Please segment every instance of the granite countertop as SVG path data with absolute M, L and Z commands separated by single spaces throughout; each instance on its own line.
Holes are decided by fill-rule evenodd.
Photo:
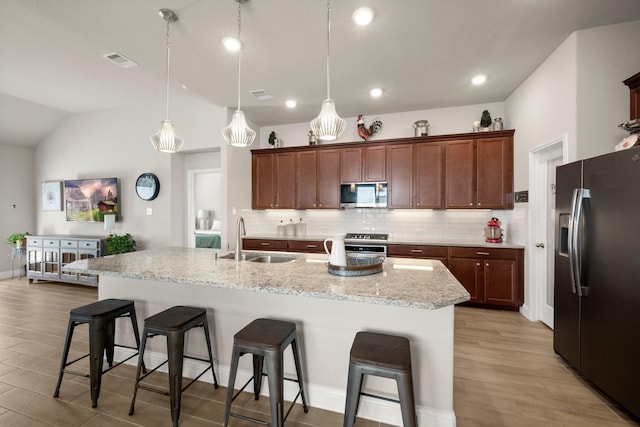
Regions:
M 345 277 L 329 274 L 326 267 L 327 255 L 321 254 L 285 253 L 269 252 L 265 255 L 285 255 L 296 259 L 292 262 L 270 264 L 242 261 L 238 264 L 232 259 L 221 259 L 222 251 L 204 248 L 169 247 L 76 261 L 63 267 L 63 271 L 136 279 L 170 282 L 319 298 L 426 309 L 435 309 L 467 301 L 471 297 L 466 290 L 441 262 L 432 260 L 419 260 L 399 258 L 385 258 L 383 265 L 383 272 L 367 276 Z M 214 254 L 218 254 L 218 259 L 214 260 Z M 245 251 L 249 253 L 260 253 L 253 251 Z
M 509 242 L 495 243 L 488 243 L 481 237 L 474 239 L 439 238 L 427 239 L 415 237 L 409 238 L 397 238 L 390 236 L 386 243 L 391 244 L 423 245 L 436 246 L 449 246 L 472 247 L 500 248 L 519 249 L 525 249 L 524 245 Z M 309 241 L 322 241 L 331 236 L 319 235 L 291 236 L 279 236 L 274 233 L 262 233 L 243 236 L 246 239 L 290 240 Z

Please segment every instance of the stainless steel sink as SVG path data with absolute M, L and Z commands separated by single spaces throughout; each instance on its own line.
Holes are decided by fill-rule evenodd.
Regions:
M 291 262 L 295 261 L 295 257 L 282 256 L 259 254 L 244 253 L 240 256 L 242 261 L 262 263 L 280 263 Z M 219 257 L 221 259 L 234 259 L 235 257 L 234 253 L 230 253 Z
M 296 259 L 292 257 L 283 256 L 265 255 L 263 256 L 259 256 L 247 259 L 248 262 L 267 263 L 281 263 L 292 262 Z

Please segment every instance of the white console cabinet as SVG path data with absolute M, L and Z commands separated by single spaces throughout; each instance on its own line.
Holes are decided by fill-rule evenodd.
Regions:
M 97 257 L 106 255 L 106 238 L 99 236 L 55 235 L 30 235 L 27 239 L 27 252 L 26 256 L 27 274 L 30 283 L 40 280 L 65 282 L 82 284 L 92 286 L 98 286 L 98 276 L 94 275 L 62 272 L 62 268 L 67 264 L 79 260 Z

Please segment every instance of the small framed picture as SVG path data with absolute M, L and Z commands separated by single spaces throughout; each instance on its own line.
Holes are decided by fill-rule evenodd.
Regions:
M 61 190 L 62 186 L 60 181 L 56 181 L 52 182 L 44 182 L 42 185 L 42 211 L 62 211 L 62 205 Z

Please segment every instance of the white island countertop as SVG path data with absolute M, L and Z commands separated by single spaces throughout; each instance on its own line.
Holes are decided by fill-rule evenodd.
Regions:
M 221 251 L 204 248 L 169 247 L 77 261 L 64 267 L 64 271 L 126 278 L 178 283 L 298 296 L 427 309 L 437 309 L 470 300 L 469 294 L 442 263 L 438 261 L 397 258 L 385 258 L 383 265 L 383 272 L 367 276 L 345 277 L 329 274 L 326 263 L 327 256 L 319 254 L 286 253 L 270 252 L 266 254 L 295 257 L 295 261 L 271 264 L 242 261 L 237 265 L 234 259 L 221 259 Z M 218 259 L 214 261 L 214 254 L 218 254 Z

